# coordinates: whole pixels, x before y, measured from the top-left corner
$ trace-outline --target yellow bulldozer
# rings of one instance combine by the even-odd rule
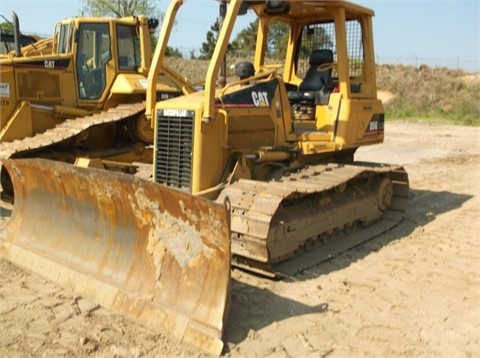
[[[373,11],[347,1],[254,1],[230,0],[205,79],[205,89],[162,101],[157,100],[155,85],[160,74],[171,29],[183,0],[172,0],[166,14],[147,80],[146,114],[155,129],[152,180],[40,159],[9,160],[5,164],[13,179],[16,198],[12,216],[0,234],[3,254],[14,263],[40,274],[142,324],[217,355],[222,353],[222,336],[229,310],[231,265],[270,277],[292,274],[306,265],[313,265],[388,229],[400,222],[409,194],[408,175],[402,167],[387,164],[355,162],[354,153],[361,146],[382,143],[384,136],[384,107],[377,97],[372,23]],[[253,62],[245,61],[235,65],[236,78],[227,78],[225,87],[216,87],[234,26],[240,16],[249,12],[258,18],[257,37]],[[286,28],[283,44],[276,42],[276,47],[285,49],[276,63],[267,62],[272,50],[269,29]],[[53,219],[56,224],[53,228],[47,224]]]
[[[139,16],[123,18],[94,18],[80,17],[62,20],[56,24],[53,36],[24,46],[17,40],[13,50],[0,58],[0,163],[9,158],[42,157],[73,163],[80,157],[102,159],[103,163],[93,162],[114,169],[126,171],[136,170],[130,163],[145,161],[151,163],[151,151],[146,148],[153,143],[153,131],[149,122],[145,118],[145,97],[148,71],[152,60],[151,35],[158,25],[158,20]],[[155,88],[157,99],[170,98],[193,91],[187,80],[163,65],[161,75]],[[21,39],[18,18],[13,14],[14,38]],[[9,176],[2,170],[2,185],[5,192],[11,187]]]

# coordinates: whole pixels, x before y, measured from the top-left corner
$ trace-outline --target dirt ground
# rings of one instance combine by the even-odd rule
[[[335,357],[348,356],[417,357],[480,357],[480,160],[480,128],[395,122],[386,124],[386,139],[384,144],[360,149],[356,157],[361,160],[403,164],[408,172],[411,186],[410,200],[404,220],[396,227],[364,244],[289,279],[274,282],[233,270],[232,308],[224,338],[225,344],[224,357]],[[202,352],[179,344],[127,320],[0,259],[0,357],[48,356],[138,357],[145,356],[205,356]]]

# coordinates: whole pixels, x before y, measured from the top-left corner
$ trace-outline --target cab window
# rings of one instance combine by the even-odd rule
[[[106,85],[106,66],[111,58],[111,47],[108,23],[84,23],[79,25],[78,40],[78,47],[76,59],[76,67],[78,82],[79,99],[97,99],[101,97]]]

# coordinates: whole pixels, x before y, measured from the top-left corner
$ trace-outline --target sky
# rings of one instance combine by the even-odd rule
[[[375,51],[378,63],[384,63],[437,66],[462,69],[471,72],[480,72],[480,0],[451,0],[447,1],[437,0],[353,0],[351,1],[374,10],[376,15],[373,20],[375,44]],[[11,20],[11,12],[15,11],[19,17],[22,33],[34,33],[46,36],[52,34],[55,23],[61,19],[80,15],[82,4],[81,0],[0,0],[0,14]],[[180,8],[177,18],[177,25],[171,37],[170,46],[180,49],[187,58],[193,50],[197,54],[219,12],[217,0],[189,0]],[[235,27],[234,34],[247,27],[254,18],[248,14]],[[156,5],[163,13],[169,5],[169,0],[156,0]]]

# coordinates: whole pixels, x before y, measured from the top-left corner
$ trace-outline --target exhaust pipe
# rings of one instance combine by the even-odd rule
[[[21,35],[19,22],[17,14],[13,11],[12,10],[13,30],[14,34],[14,38],[15,56],[17,57],[21,57],[22,53],[21,52],[21,44],[20,39]]]

